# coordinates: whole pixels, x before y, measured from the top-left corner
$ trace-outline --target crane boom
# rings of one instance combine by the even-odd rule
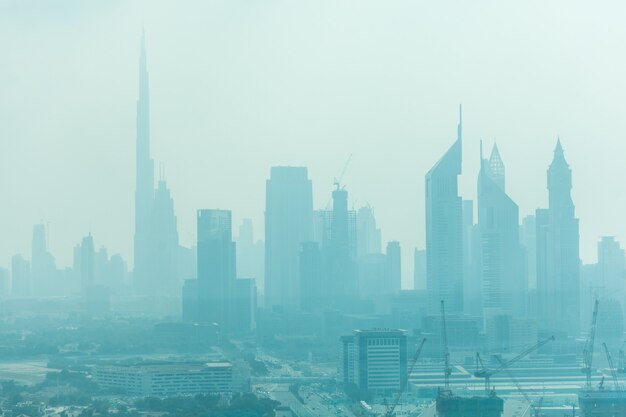
[[[450,355],[448,346],[447,333],[446,319],[445,312],[445,305],[442,299],[440,302],[441,313],[442,327],[442,343],[444,359],[445,363],[444,374],[444,386],[446,390],[449,390],[449,381],[451,373],[450,360]]]
[[[589,339],[587,341],[585,348],[583,352],[583,361],[584,365],[583,372],[585,374],[586,382],[586,386],[588,390],[591,390],[591,374],[593,359],[594,347],[596,330],[598,311],[599,303],[596,299],[594,307],[591,326]]]
[[[528,348],[521,353],[506,362],[501,362],[501,365],[497,368],[488,372],[483,366],[483,370],[475,372],[475,377],[481,377],[485,378],[485,391],[488,395],[491,391],[490,382],[490,378],[494,375],[505,369],[516,362],[525,357],[529,354],[538,349],[549,342],[555,340],[555,336],[550,336],[550,337]]]
[[[518,390],[532,409],[535,417],[540,417],[540,411],[543,400],[543,395],[540,399],[537,405],[535,406],[532,400],[526,392],[521,386],[517,380],[512,374],[509,369],[505,367],[504,370],[507,374]],[[498,361],[499,361],[501,365],[505,363],[502,360],[499,356],[495,356]]]
[[[336,190],[341,188],[341,183],[347,170],[349,165],[352,158],[352,154],[350,154],[345,163],[341,173],[339,177],[335,179],[334,184],[336,186]]]
[[[385,412],[385,417],[392,417],[395,409],[399,404],[402,396],[408,385],[409,379],[416,364],[416,363],[420,356],[423,347],[427,339],[423,338],[420,344],[413,357],[410,365],[408,369],[406,380],[401,382],[402,384],[394,402],[390,408]]]
[[[614,366],[612,358],[609,350],[606,344],[607,343],[602,343],[603,347],[605,351],[611,374],[614,384],[616,392],[620,390],[620,386],[616,370]]]

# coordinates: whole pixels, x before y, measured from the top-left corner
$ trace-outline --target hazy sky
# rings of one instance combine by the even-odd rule
[[[547,204],[546,173],[559,134],[574,175],[574,200],[580,221],[582,257],[594,262],[596,242],[601,235],[614,235],[626,242],[626,199],[623,182],[626,175],[626,24],[626,4],[621,1],[345,1],[330,0],[300,1],[249,0],[144,2],[100,0],[86,1],[1,0],[0,9],[0,265],[7,265],[14,252],[30,256],[31,225],[42,220],[49,224],[49,245],[61,266],[71,263],[72,247],[91,229],[97,247],[103,245],[128,259],[132,257],[135,129],[139,41],[142,25],[146,31],[151,95],[152,154],[156,164],[163,163],[175,203],[181,243],[189,246],[195,239],[195,210],[199,208],[233,209],[235,227],[243,217],[252,217],[257,237],[262,237],[265,182],[272,165],[305,165],[313,182],[316,207],[326,206],[334,177],[339,174],[349,154],[354,155],[344,181],[355,207],[372,204],[385,241],[400,240],[407,261],[414,247],[424,245],[424,175],[455,139],[458,102],[464,104],[464,158],[461,188],[464,198],[475,198],[480,138],[488,151],[496,139],[507,170],[507,191],[519,203],[522,217]],[[412,272],[405,267],[405,281]]]

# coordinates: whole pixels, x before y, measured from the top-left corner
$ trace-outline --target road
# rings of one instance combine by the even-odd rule
[[[301,390],[301,395],[305,403],[301,403],[289,390],[289,385],[285,384],[267,384],[257,386],[257,392],[261,393],[269,398],[279,402],[283,405],[290,407],[293,412],[299,417],[355,417],[353,413],[343,405],[339,404],[335,405],[331,404],[316,393]]]

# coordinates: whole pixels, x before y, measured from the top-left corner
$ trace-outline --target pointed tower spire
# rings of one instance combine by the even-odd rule
[[[553,160],[552,163],[553,164],[557,163],[562,164],[568,165],[564,155],[564,151],[560,140],[560,137],[557,137],[557,143],[555,147]]]
[[[154,194],[154,163],[150,156],[150,141],[149,78],[146,54],[145,33],[142,29],[140,45],[139,68],[138,80],[139,88],[138,97],[136,105],[136,155],[135,220],[134,251],[134,279],[136,287],[140,294],[145,294],[150,285],[149,272],[150,219]]]
[[[505,189],[505,167],[498,150],[497,144],[494,141],[494,145],[489,159],[489,166],[490,176],[499,187],[503,190]]]

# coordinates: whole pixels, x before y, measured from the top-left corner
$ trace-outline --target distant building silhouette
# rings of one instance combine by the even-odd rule
[[[571,197],[572,181],[571,169],[565,159],[563,150],[559,139],[554,152],[554,157],[547,174],[549,197],[549,206],[546,211],[538,210],[536,214],[537,236],[537,277],[540,324],[547,328],[564,330],[575,335],[579,329],[580,293],[579,224],[574,212],[575,208]]]
[[[414,272],[413,276],[414,284],[414,289],[419,290],[426,289],[427,285],[426,283],[427,281],[426,254],[426,250],[422,249],[421,250],[416,248],[414,251]]]
[[[298,308],[300,301],[300,280],[299,257],[302,243],[313,240],[313,215],[312,184],[308,176],[307,169],[303,167],[273,167],[266,183],[265,236],[265,308]]]
[[[32,292],[31,283],[31,273],[30,262],[22,257],[21,255],[14,255],[11,259],[12,290],[12,295],[15,297],[30,297]]]
[[[356,239],[352,239],[351,227],[353,223],[349,214],[348,205],[348,192],[342,188],[338,188],[332,192],[333,210],[330,243],[324,250],[325,254],[325,262],[327,269],[326,278],[330,291],[327,295],[336,308],[344,310],[353,308],[355,301],[359,299],[358,270],[355,259],[356,249],[354,245]]]
[[[522,223],[520,227],[520,241],[525,250],[527,275],[528,277],[528,283],[529,289],[536,289],[537,283],[537,228],[535,215],[527,215],[522,219]]]
[[[198,297],[198,322],[203,323],[218,323],[224,335],[229,332],[230,318],[230,307],[229,303],[233,284],[236,277],[235,245],[232,239],[232,233],[231,212],[226,210],[205,210],[198,210],[197,219],[197,243],[198,279],[197,283]]]
[[[432,312],[437,312],[440,300],[444,300],[448,313],[463,313],[463,241],[462,218],[462,200],[458,193],[458,177],[461,173],[462,153],[462,120],[460,116],[457,132],[457,139],[440,160],[427,173],[425,181],[427,274],[427,287],[429,294],[429,305]]]
[[[93,237],[90,233],[82,239],[80,244],[74,249],[74,270],[77,275],[78,273],[78,280],[80,284],[80,290],[82,295],[85,296],[90,288],[95,285],[95,254]]]
[[[478,223],[480,234],[480,267],[482,287],[482,298],[483,314],[486,319],[492,315],[513,314],[519,316],[525,314],[527,292],[526,277],[524,273],[522,251],[519,241],[519,210],[517,204],[509,197],[505,191],[504,165],[500,157],[497,146],[494,145],[490,159],[481,161],[481,168],[478,179]]]
[[[359,209],[356,215],[356,221],[357,253],[358,257],[373,253],[378,254],[382,252],[381,247],[381,230],[377,226],[373,211],[371,207],[367,206]]]
[[[134,253],[134,269],[133,273],[135,288],[139,294],[147,294],[153,285],[150,275],[151,270],[150,261],[150,231],[151,213],[154,195],[154,163],[150,156],[150,128],[149,105],[149,78],[146,59],[145,37],[142,33],[139,66],[139,94],[137,102],[136,127],[136,173]]]
[[[179,282],[177,262],[179,246],[179,238],[177,230],[177,220],[174,210],[174,203],[165,180],[160,180],[156,190],[151,211],[149,237],[150,285],[145,289],[145,293],[160,296],[179,296],[183,283]]]
[[[305,311],[311,312],[321,308],[326,305],[324,297],[324,268],[322,254],[317,242],[303,242],[299,260],[300,276],[300,286],[301,298],[300,302],[301,308]]]
[[[54,280],[56,273],[56,265],[54,257],[48,252],[45,226],[42,224],[36,224],[33,228],[31,259],[31,277],[33,294],[39,296],[50,295],[54,287]]]
[[[265,246],[262,240],[255,241],[254,237],[253,224],[251,219],[244,219],[241,223],[236,241],[237,247],[237,271],[239,276],[251,278],[255,280],[255,286],[260,289],[264,289],[264,254]]]
[[[626,290],[626,255],[624,250],[613,236],[603,236],[597,245],[598,273],[598,280],[597,285],[599,288],[599,296],[613,297],[622,299]]]

